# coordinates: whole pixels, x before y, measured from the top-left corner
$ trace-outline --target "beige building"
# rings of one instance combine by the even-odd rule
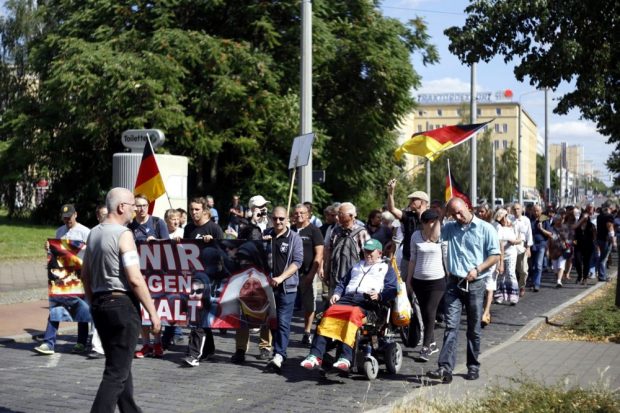
[[[492,131],[491,139],[495,142],[496,150],[500,152],[508,148],[512,144],[518,151],[519,119],[521,119],[522,149],[522,187],[525,198],[529,198],[531,193],[536,193],[536,166],[537,138],[538,134],[537,125],[527,112],[517,102],[505,101],[492,102],[492,93],[486,93],[487,100],[478,95],[477,114],[477,124],[496,119],[485,127]],[[416,133],[451,125],[462,124],[464,118],[469,118],[469,105],[461,98],[469,94],[447,94],[434,94],[420,95],[418,99],[419,103],[415,110],[404,118],[399,129],[399,145]],[[407,160],[409,168],[421,161],[418,157],[408,155]]]
[[[566,168],[572,173],[576,175],[584,175],[584,147],[581,145],[568,145],[560,143],[561,144],[550,144],[549,148],[550,160],[550,169],[555,170],[562,168],[562,146],[564,145],[566,149]]]

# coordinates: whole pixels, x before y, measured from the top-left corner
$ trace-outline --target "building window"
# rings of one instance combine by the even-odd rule
[[[500,143],[498,140],[495,140],[494,143],[495,149],[499,149]]]
[[[457,109],[457,111],[456,111],[458,116],[462,116],[463,112],[462,109]]]
[[[429,129],[427,130],[433,130],[434,128],[435,127],[431,124],[430,123],[428,127]]]
[[[420,117],[424,116],[424,113],[421,109],[419,112],[418,110],[418,114]]]
[[[418,132],[422,132],[423,130],[422,125],[418,125],[417,130]]]
[[[502,109],[500,108],[496,108],[496,115],[501,115],[502,113]]]
[[[495,132],[497,133],[501,133],[500,126],[499,124],[495,124],[494,127],[495,125]]]
[[[477,116],[481,116],[482,114],[481,108],[480,110],[478,107],[477,112]]]
[[[503,128],[503,132],[506,133],[508,132],[508,126],[505,122],[502,126]]]
[[[443,116],[443,110],[441,109],[437,109],[437,115],[439,116]]]
[[[503,140],[502,142],[503,146],[503,149],[507,149],[508,147],[508,142],[507,140]]]

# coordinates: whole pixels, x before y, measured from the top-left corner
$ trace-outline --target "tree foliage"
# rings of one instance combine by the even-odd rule
[[[285,202],[289,181],[287,167],[292,139],[299,134],[299,77],[300,9],[298,1],[277,2],[229,0],[99,1],[51,0],[38,2],[44,29],[28,43],[29,71],[38,78],[38,90],[8,107],[2,129],[5,144],[10,141],[24,158],[13,167],[20,171],[34,165],[48,173],[54,186],[48,206],[71,200],[90,210],[110,186],[112,153],[121,152],[120,135],[125,129],[158,128],[166,132],[166,151],[190,157],[189,196],[210,193],[223,202],[234,192],[240,192],[244,199],[259,192],[275,202]],[[328,171],[325,187],[315,186],[315,195],[320,201],[335,193],[340,200],[356,200],[373,188],[381,189],[395,168],[389,158],[395,146],[394,130],[400,118],[414,107],[410,91],[421,83],[409,60],[411,53],[421,53],[426,64],[438,60],[420,19],[406,25],[381,15],[376,1],[313,1],[313,46],[314,129],[318,137],[314,150],[314,168]]]
[[[451,27],[444,32],[452,41],[448,49],[466,63],[488,61],[497,55],[502,55],[507,63],[516,58],[521,59],[515,68],[515,75],[520,82],[529,77],[530,83],[538,88],[556,88],[563,82],[574,83],[575,89],[561,97],[554,112],[564,114],[577,107],[584,117],[595,122],[600,133],[609,137],[608,143],[617,143],[616,152],[620,149],[620,122],[618,110],[620,103],[619,87],[620,79],[620,1],[599,1],[585,2],[577,0],[554,1],[546,0],[529,1],[517,0],[485,0],[473,2],[464,10],[469,14],[463,27]]]

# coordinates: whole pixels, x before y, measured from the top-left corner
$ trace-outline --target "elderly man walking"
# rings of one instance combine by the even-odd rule
[[[160,333],[161,323],[148,289],[140,270],[140,261],[132,233],[126,226],[131,221],[136,208],[134,196],[130,191],[124,188],[114,188],[106,195],[107,218],[90,232],[82,269],[82,277],[86,296],[91,305],[91,310],[95,325],[100,335],[106,357],[104,374],[90,412],[114,412],[117,405],[121,412],[141,412],[134,399],[131,366],[141,324],[139,305],[141,303],[151,320],[153,333]]]
[[[448,257],[447,261],[448,283],[445,295],[446,325],[443,344],[438,361],[438,369],[427,373],[428,377],[448,383],[452,381],[452,372],[456,364],[457,341],[462,309],[465,305],[467,320],[467,364],[468,372],[465,378],[469,380],[478,380],[480,365],[478,358],[480,350],[482,309],[486,290],[485,280],[491,276],[490,268],[499,262],[500,250],[497,232],[492,225],[474,216],[462,199],[453,197],[447,204],[447,214],[455,220],[447,223],[441,229],[442,239],[448,242]]]

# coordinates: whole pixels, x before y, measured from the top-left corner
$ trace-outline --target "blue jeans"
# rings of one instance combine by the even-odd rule
[[[135,349],[141,327],[141,321],[137,302],[128,295],[95,295],[91,306],[94,322],[101,339],[106,357],[103,376],[90,412],[114,412],[117,405],[121,412],[141,412],[133,397],[133,387],[131,369]]]
[[[598,279],[601,281],[607,281],[607,271],[606,265],[611,252],[611,245],[609,241],[603,241],[597,240],[597,244],[600,250],[600,255],[597,261]]]
[[[457,282],[451,276],[444,296],[445,304],[446,316],[445,320],[446,326],[444,334],[444,342],[439,356],[438,365],[451,373],[455,367],[458,336],[461,314],[463,305],[465,306],[467,318],[467,366],[469,371],[478,371],[480,365],[478,358],[480,352],[481,332],[481,320],[486,289],[484,279],[469,283],[467,292],[461,290]],[[460,283],[463,288],[465,283]]]
[[[531,248],[531,254],[529,270],[528,283],[527,281],[528,286],[532,286],[537,289],[540,288],[544,260],[546,248],[544,246],[540,246],[535,249]]]
[[[334,340],[320,335],[316,335],[313,341],[312,346],[310,353],[321,359],[324,357],[328,344],[331,345]],[[345,343],[339,342],[340,350],[340,357],[347,359],[351,363],[353,359],[353,348]]]
[[[48,320],[46,330],[44,334],[43,341],[47,344],[49,348],[53,350],[55,346],[57,335],[57,331],[59,327],[59,321],[51,321],[48,316]],[[81,344],[86,346],[88,337],[89,327],[89,322],[78,322],[78,332],[77,343]]]
[[[274,293],[276,305],[277,321],[278,323],[277,330],[272,331],[274,344],[274,354],[280,354],[285,360],[287,355],[286,351],[288,346],[290,331],[290,326],[294,310],[294,304],[297,293],[295,292],[286,293],[279,287]]]

